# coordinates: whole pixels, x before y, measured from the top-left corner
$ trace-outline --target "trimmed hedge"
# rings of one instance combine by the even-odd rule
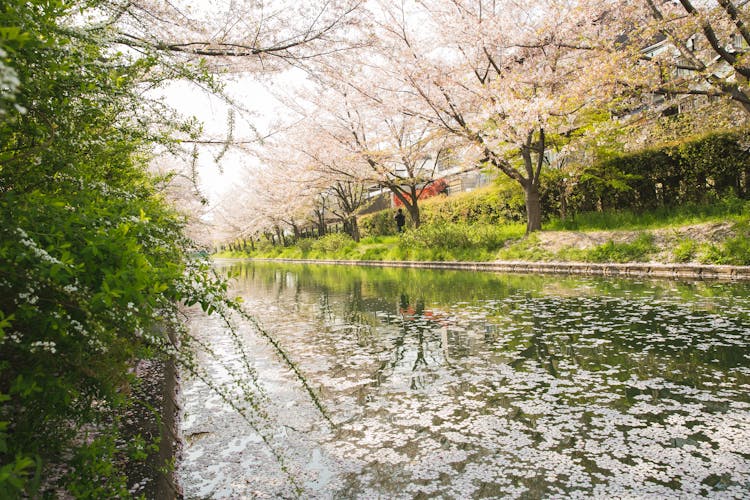
[[[498,185],[491,186],[468,192],[457,194],[449,197],[439,196],[421,202],[420,207],[422,221],[423,225],[463,223],[493,225],[523,220],[525,216],[525,202],[520,187],[499,181]],[[360,217],[359,222],[363,237],[370,236],[382,236],[396,234],[397,230],[393,217],[395,212],[391,210],[386,210]],[[407,229],[413,228],[413,222],[407,217]]]
[[[750,129],[737,132],[712,134],[693,140],[611,157],[584,170],[573,193],[566,199],[569,213],[603,210],[631,209],[640,211],[692,203],[705,203],[728,196],[735,196],[746,200],[750,192]],[[563,187],[562,177],[553,172],[548,172],[543,192],[544,210],[546,214],[559,213]]]

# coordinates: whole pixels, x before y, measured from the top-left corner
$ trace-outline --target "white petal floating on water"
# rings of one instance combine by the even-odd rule
[[[267,297],[262,286],[242,288],[247,306],[258,311],[316,390],[338,426],[329,429],[291,374],[250,329],[243,334],[260,382],[267,390],[271,418],[266,430],[283,454],[286,468],[299,478],[307,498],[359,497],[526,498],[741,498],[750,496],[750,330],[743,319],[750,316],[749,293],[725,296],[733,307],[721,307],[723,288],[711,288],[709,297],[691,299],[677,286],[674,291],[652,282],[619,282],[566,278],[571,284],[528,291],[519,285],[488,287],[485,297],[472,287],[472,301],[459,296],[424,300],[422,313],[396,314],[397,289],[387,298],[366,295],[378,287],[361,287],[361,302],[356,307],[334,286],[276,290]],[[201,436],[187,446],[178,473],[189,497],[289,497],[295,495],[280,467],[253,432],[198,380],[185,383],[183,429]],[[242,370],[242,357],[222,334],[222,325],[206,320],[198,327],[220,356],[203,358],[213,377],[228,388]]]

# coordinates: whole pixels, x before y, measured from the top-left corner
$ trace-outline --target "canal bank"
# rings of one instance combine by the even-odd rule
[[[174,360],[155,358],[139,360],[132,369],[139,382],[133,386],[136,404],[129,408],[123,432],[123,439],[129,442],[141,439],[158,445],[146,447],[147,455],[140,460],[129,459],[127,463],[129,492],[134,496],[164,500],[183,498],[181,489],[176,481],[173,466],[178,457],[182,442],[178,432],[178,416],[179,408],[177,402],[178,376]]]
[[[221,258],[216,261],[241,261],[245,260],[290,263],[360,266],[461,270],[491,272],[563,274],[622,277],[644,277],[741,281],[750,280],[750,266],[647,263],[607,263],[561,262],[503,261],[478,262],[442,261],[384,261],[362,260],[320,260],[298,259],[227,259]]]

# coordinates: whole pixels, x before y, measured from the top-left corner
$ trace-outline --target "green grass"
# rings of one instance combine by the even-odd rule
[[[720,243],[704,243],[698,246],[696,252],[698,261],[704,263],[730,265],[750,265],[750,219],[746,219],[738,223],[735,227],[735,235],[727,239]]]
[[[689,239],[682,239],[675,245],[672,253],[674,262],[681,263],[691,262],[691,261],[695,260],[699,246],[696,241]]]
[[[597,230],[640,230],[682,226],[713,221],[733,220],[737,221],[746,218],[750,212],[750,202],[731,197],[708,204],[686,204],[679,207],[669,208],[662,208],[644,212],[626,211],[587,212],[562,220],[556,217],[545,224],[545,230],[574,230],[578,231]]]
[[[627,242],[610,241],[585,250],[567,247],[554,251],[542,247],[538,233],[524,238],[525,225],[521,223],[494,226],[486,224],[439,223],[427,224],[399,235],[363,238],[358,244],[344,234],[330,234],[320,239],[305,239],[290,247],[272,246],[268,242],[256,243],[256,250],[251,252],[223,252],[221,257],[359,260],[484,261],[497,260],[607,262],[645,262],[658,258],[667,262],[744,265],[750,265],[750,203],[729,199],[707,206],[687,206],[671,210],[659,210],[647,213],[617,212],[580,214],[574,219],[564,221],[556,220],[545,224],[545,230],[572,230],[579,231],[614,230],[643,231],[634,240]],[[666,248],[658,248],[648,230],[729,220],[734,226],[734,235],[723,241],[698,241],[685,237],[668,241]]]
[[[500,250],[497,254],[497,259],[501,260],[518,261],[548,261],[556,259],[554,254],[539,247],[539,238],[537,234],[533,234],[528,237],[517,241]]]
[[[498,226],[484,225],[450,224],[441,223],[429,225],[394,236],[367,237],[356,243],[347,236],[339,233],[327,235],[319,240],[301,240],[298,244],[285,247],[258,244],[255,251],[239,252],[224,252],[217,255],[220,257],[290,258],[297,259],[381,260],[416,260],[447,261],[451,260],[484,261],[495,259],[497,251],[509,241],[518,240],[523,237],[525,226],[520,224]]]
[[[658,252],[658,248],[653,243],[654,237],[645,233],[638,236],[635,241],[627,243],[616,243],[611,241],[595,247],[584,254],[583,261],[602,263],[611,262],[639,262],[648,261],[650,256]]]

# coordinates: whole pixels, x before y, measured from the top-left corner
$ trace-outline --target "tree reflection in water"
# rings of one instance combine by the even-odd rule
[[[279,422],[296,419],[294,424],[284,424],[288,453],[299,456],[299,474],[309,478],[310,497],[571,497],[647,497],[750,496],[750,291],[747,284],[622,280],[319,266],[234,265],[238,280],[236,289],[274,332],[324,399],[338,426],[327,431],[305,407],[304,394],[286,404],[296,412],[280,411]],[[255,467],[240,481],[270,496],[284,496],[284,487],[258,483],[264,469]],[[268,369],[263,376],[293,388],[294,380]],[[236,496],[247,495],[250,487],[227,487]],[[312,468],[304,457],[319,456]]]

